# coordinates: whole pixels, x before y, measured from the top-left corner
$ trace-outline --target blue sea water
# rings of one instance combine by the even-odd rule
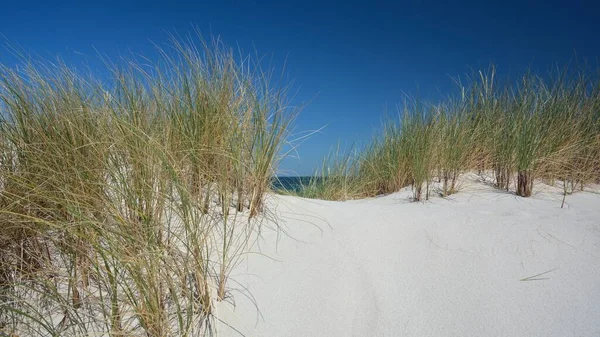
[[[315,177],[307,176],[288,176],[284,177],[273,177],[271,182],[273,190],[277,191],[281,191],[298,192],[305,186],[309,184],[309,182]]]

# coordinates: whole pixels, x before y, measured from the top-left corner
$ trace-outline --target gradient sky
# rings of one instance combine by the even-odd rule
[[[599,4],[572,1],[523,3],[519,1],[479,1],[470,2],[412,1],[391,3],[368,1],[354,4],[284,1],[263,2],[247,1],[182,2],[174,1],[103,1],[93,4],[85,1],[48,3],[32,1],[4,1],[0,13],[0,32],[9,43],[18,45],[28,52],[52,58],[59,54],[66,60],[76,62],[86,59],[91,65],[98,64],[95,50],[112,57],[132,52],[151,53],[151,42],[167,42],[169,31],[185,35],[196,25],[205,35],[218,35],[228,45],[271,57],[273,66],[280,70],[285,63],[286,78],[294,81],[295,104],[308,103],[298,118],[294,130],[295,134],[325,128],[305,141],[297,150],[299,158],[289,157],[282,162],[279,173],[290,175],[309,175],[326,153],[340,141],[343,146],[364,142],[374,135],[386,113],[394,113],[406,93],[433,100],[449,94],[455,89],[451,77],[463,75],[473,69],[486,68],[490,62],[495,62],[501,75],[519,73],[529,67],[543,72],[553,65],[564,65],[575,57],[596,66],[600,55],[600,35]],[[10,55],[2,48],[0,60],[10,63]]]

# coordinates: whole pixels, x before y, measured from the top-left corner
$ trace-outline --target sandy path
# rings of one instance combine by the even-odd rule
[[[282,224],[292,238],[283,236],[278,240],[275,231],[266,230],[259,250],[275,260],[252,254],[231,276],[246,287],[254,297],[262,315],[258,317],[256,308],[239,293],[235,293],[236,307],[221,305],[219,316],[247,336],[600,336],[600,194],[581,193],[568,197],[566,208],[560,209],[560,191],[548,187],[528,200],[496,191],[486,185],[473,183],[450,199],[435,198],[425,203],[408,203],[409,190],[380,198],[340,203],[274,196],[271,202],[284,220]],[[237,336],[233,330],[222,326],[220,335]]]

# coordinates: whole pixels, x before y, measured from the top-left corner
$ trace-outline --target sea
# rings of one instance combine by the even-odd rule
[[[273,177],[271,182],[273,190],[282,192],[286,191],[291,192],[299,192],[302,188],[304,186],[308,185],[309,183],[315,177],[309,176],[286,176],[282,177]]]

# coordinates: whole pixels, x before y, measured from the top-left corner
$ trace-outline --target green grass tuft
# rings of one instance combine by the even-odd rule
[[[232,50],[218,41],[183,42],[175,38],[167,49],[157,49],[162,58],[156,62],[129,60],[120,64],[106,63],[111,76],[104,84],[61,63],[34,62],[24,58],[18,68],[0,67],[0,218],[3,225],[0,240],[0,332],[22,336],[45,335],[108,335],[187,336],[211,333],[215,302],[229,298],[228,275],[250,243],[264,207],[263,199],[278,161],[278,155],[295,113],[286,106],[286,88],[273,86],[270,72],[265,72],[251,57],[237,61]]]

